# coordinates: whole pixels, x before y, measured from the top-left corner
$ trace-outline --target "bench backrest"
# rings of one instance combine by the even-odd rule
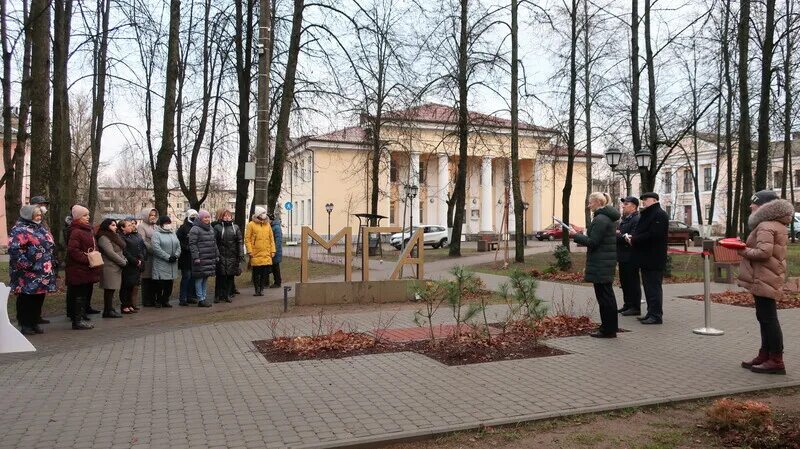
[[[726,248],[716,243],[713,248],[713,256],[715,262],[728,263],[737,263],[741,262],[742,258],[734,249]]]

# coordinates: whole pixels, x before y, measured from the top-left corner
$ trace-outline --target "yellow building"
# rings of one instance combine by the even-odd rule
[[[400,226],[404,223],[446,225],[448,199],[453,190],[458,161],[457,108],[430,103],[388,115],[380,136],[387,150],[380,164],[378,213],[389,217],[380,224]],[[298,237],[302,226],[309,226],[322,235],[327,234],[328,218],[325,204],[334,204],[329,223],[333,234],[345,226],[357,227],[358,221],[352,214],[369,212],[371,157],[370,135],[368,127],[352,126],[326,134],[301,139],[289,154],[280,203],[280,214],[289,234]],[[483,233],[501,233],[505,203],[505,189],[510,176],[510,151],[511,121],[505,119],[470,111],[471,121],[467,167],[467,198],[463,234],[468,237]],[[519,146],[522,198],[528,204],[524,227],[528,234],[552,224],[552,216],[561,217],[561,196],[566,170],[566,151],[553,145],[557,131],[521,122],[519,128]],[[585,161],[576,157],[570,206],[572,223],[583,226],[586,192]],[[419,185],[419,194],[409,201],[404,194],[403,184]],[[282,208],[288,201],[294,205],[290,214]],[[511,229],[515,220],[511,205],[509,221]]]

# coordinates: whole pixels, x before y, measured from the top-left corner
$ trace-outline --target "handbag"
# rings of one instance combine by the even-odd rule
[[[89,267],[92,268],[103,266],[104,264],[101,253],[94,248],[92,248],[87,252],[85,253],[88,259],[89,263]]]

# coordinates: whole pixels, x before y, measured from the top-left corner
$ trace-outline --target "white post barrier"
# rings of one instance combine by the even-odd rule
[[[32,352],[36,351],[35,347],[27,340],[25,336],[20,333],[18,329],[11,324],[8,314],[7,304],[11,290],[9,287],[0,282],[0,353],[27,352]]]
[[[697,334],[715,336],[723,335],[724,331],[710,327],[710,313],[711,303],[710,280],[710,255],[707,251],[703,251],[704,267],[704,327],[695,329],[692,331]]]

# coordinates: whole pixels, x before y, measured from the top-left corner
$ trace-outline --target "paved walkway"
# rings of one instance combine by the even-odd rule
[[[786,343],[788,376],[757,375],[738,367],[739,360],[752,355],[759,341],[753,309],[713,305],[713,324],[727,332],[723,337],[702,337],[690,331],[702,325],[702,303],[677,297],[702,292],[700,284],[666,286],[664,326],[642,326],[632,318],[621,318],[620,326],[631,331],[614,340],[598,340],[587,337],[559,338],[548,343],[570,353],[562,356],[448,367],[416,353],[399,353],[362,356],[335,360],[270,363],[255,351],[251,341],[271,337],[269,320],[245,321],[188,327],[95,342],[90,346],[41,353],[24,360],[11,360],[0,354],[0,411],[2,447],[63,448],[334,447],[557,416],[800,384],[800,309],[780,311]],[[541,282],[540,297],[579,310],[595,310],[591,288]],[[413,327],[411,310],[394,313],[356,313],[332,318],[347,328],[369,329],[393,315],[392,327]],[[277,329],[302,334],[311,332],[311,318],[285,318]],[[481,274],[488,286],[494,288],[503,277]],[[436,316],[437,322],[453,322],[447,309]],[[490,315],[503,316],[503,306],[492,306]]]

